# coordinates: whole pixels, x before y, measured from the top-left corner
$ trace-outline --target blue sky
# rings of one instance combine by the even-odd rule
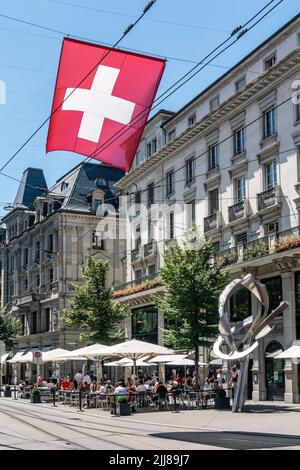
[[[63,35],[20,23],[0,16],[0,39],[1,43],[0,78],[6,85],[6,105],[0,105],[0,166],[8,159],[50,113],[60,51]],[[215,0],[210,2],[199,0],[158,0],[154,6],[143,20],[127,36],[119,46],[125,49],[129,48],[169,58],[158,94],[162,92],[194,65],[178,59],[198,61],[228,36],[235,27],[243,23],[266,4],[268,0],[254,0],[247,2],[232,0]],[[1,0],[0,14],[17,18],[76,36],[82,36],[104,44],[112,44],[118,40],[123,30],[142,12],[147,0],[39,0]],[[188,84],[165,101],[160,107],[176,111],[188,101],[299,12],[298,0],[284,0],[268,17],[230,49],[202,71]],[[45,147],[48,125],[46,125],[5,170],[8,175],[20,179],[24,170],[29,166],[43,168],[49,187],[59,177],[85,158],[76,154],[55,152],[45,155]],[[0,175],[0,214],[4,214],[3,207],[14,199],[18,183]]]

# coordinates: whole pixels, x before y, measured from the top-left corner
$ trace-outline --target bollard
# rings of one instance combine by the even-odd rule
[[[17,400],[17,388],[15,385],[14,390],[14,399]]]

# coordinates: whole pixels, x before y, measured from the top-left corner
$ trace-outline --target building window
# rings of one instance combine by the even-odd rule
[[[28,280],[26,277],[24,280],[24,291],[27,292],[28,290]]]
[[[148,275],[151,276],[155,274],[156,272],[156,265],[154,264],[149,266],[148,267]]]
[[[102,204],[103,204],[103,200],[101,199],[93,199],[92,204],[92,212],[96,214],[97,214],[98,209],[101,208]],[[100,210],[99,211],[100,213]]]
[[[37,288],[40,287],[40,276],[38,273],[36,276],[36,286]]]
[[[148,222],[148,243],[152,242],[154,238],[153,229],[154,231],[153,224],[153,223],[151,219],[149,217]]]
[[[171,130],[168,134],[168,142],[170,142],[174,140],[176,135],[176,129]]]
[[[158,344],[158,309],[152,305],[140,308],[131,310],[132,326],[132,338],[148,342]]]
[[[241,202],[245,200],[246,193],[245,186],[245,177],[241,177],[235,181],[235,186],[236,196],[235,194],[236,201],[237,203]]]
[[[295,122],[299,122],[300,120],[300,103],[296,103],[294,106],[294,110]],[[299,99],[298,97],[297,99]]]
[[[277,184],[277,165],[275,160],[271,162],[267,164],[266,164],[265,168],[266,180],[266,189],[269,190],[273,189]]]
[[[244,244],[247,243],[247,232],[242,232],[240,233],[235,235],[235,244],[236,246],[242,243]]]
[[[195,158],[193,157],[186,161],[186,184],[189,184],[193,182],[195,178]]]
[[[174,239],[174,212],[170,212],[169,215],[169,239]]]
[[[278,233],[279,229],[279,226],[278,221],[273,222],[269,223],[268,223],[266,227],[266,230],[267,234],[273,233],[275,233],[273,232]]]
[[[28,248],[24,248],[23,251],[23,266],[27,266],[28,264]]]
[[[50,269],[49,270],[49,282],[52,283],[54,279],[54,272],[52,268]]]
[[[215,110],[219,105],[220,101],[219,95],[217,95],[211,99],[209,103],[210,109],[211,112]]]
[[[21,315],[20,322],[21,324],[20,335],[23,336],[25,335],[25,315]]]
[[[46,308],[45,311],[45,331],[50,331],[50,308]]]
[[[136,153],[135,158],[135,163],[137,167],[140,163],[140,151],[139,149]]]
[[[153,139],[151,143],[152,145],[152,152],[153,154],[157,152],[157,139],[155,139],[157,138]]]
[[[246,83],[246,77],[245,75],[241,77],[235,81],[235,91],[237,92],[241,90],[245,87]]]
[[[214,144],[209,147],[209,170],[212,170],[217,168],[218,167],[218,163],[219,157],[218,159],[219,148],[218,144]]]
[[[195,124],[196,122],[196,114],[192,114],[194,115],[188,117],[188,127],[189,127]]]
[[[48,239],[48,250],[50,253],[50,255],[53,251],[53,234],[49,234]]]
[[[39,262],[40,258],[40,243],[38,240],[35,244],[35,262]]]
[[[266,138],[274,134],[275,134],[276,130],[275,108],[273,108],[266,111],[264,112],[263,117],[263,137]]]
[[[234,136],[234,155],[238,155],[244,152],[245,150],[245,128],[242,128],[235,131]]]
[[[69,183],[65,181],[64,180],[61,184],[61,192],[65,191],[68,187],[69,185]]]
[[[141,244],[141,229],[140,225],[138,225],[135,230],[135,248],[136,250],[139,249],[139,248]]]
[[[147,202],[149,208],[153,203],[154,205],[154,183],[152,183],[148,185],[147,188],[148,201]]]
[[[174,193],[174,177],[175,175],[173,170],[172,170],[168,172],[166,176],[166,192],[167,196],[169,196]]]
[[[141,192],[140,191],[136,191],[134,196],[136,216],[140,213],[141,194]]]
[[[33,334],[36,334],[37,332],[37,312],[32,312],[31,315],[31,332],[29,333]]]
[[[104,250],[104,241],[101,237],[101,235],[98,235],[96,231],[93,231],[92,234],[92,247],[94,248],[98,248],[102,250]]]
[[[209,215],[214,215],[219,209],[219,191],[217,187],[215,190],[209,191],[208,195],[209,211]]]
[[[142,269],[139,269],[135,271],[134,274],[135,280],[141,279],[143,275],[142,273]]]
[[[187,203],[187,224],[188,228],[192,228],[196,223],[196,205],[194,200]]]
[[[275,53],[271,55],[271,56],[264,60],[264,69],[266,70],[274,66],[276,62],[276,57]]]

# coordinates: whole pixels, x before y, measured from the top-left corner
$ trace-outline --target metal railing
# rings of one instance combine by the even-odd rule
[[[206,232],[214,229],[217,228],[217,213],[216,213],[204,218],[204,232]]]
[[[244,200],[245,201],[241,201],[233,205],[228,208],[229,216],[229,222],[232,222],[236,220],[241,218],[246,217],[246,201]]]
[[[114,287],[114,291],[124,290],[125,289],[139,285],[143,284],[148,280],[150,280],[158,277],[159,276],[159,272],[157,272],[150,275],[142,277],[141,278],[132,280],[126,283],[121,284]]]
[[[257,195],[257,201],[258,209],[259,211],[264,209],[268,207],[276,205],[278,201],[278,192],[279,188],[280,187],[276,186],[275,187],[265,191],[258,194]]]
[[[136,249],[131,251],[131,261],[134,262],[139,261],[140,259],[140,248],[138,248]]]

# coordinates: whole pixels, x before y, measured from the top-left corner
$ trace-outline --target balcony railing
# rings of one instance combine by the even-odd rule
[[[156,252],[156,242],[152,241],[147,244],[143,246],[143,255],[145,258],[151,256],[153,256]]]
[[[131,251],[131,262],[136,262],[140,260],[140,248],[138,248],[136,249]]]
[[[279,204],[279,186],[275,186],[275,187],[258,194],[257,195],[257,201],[258,211],[274,206]]]
[[[204,232],[206,232],[219,228],[221,225],[221,215],[219,211],[217,211],[217,212],[205,218],[204,219]]]
[[[300,248],[300,227],[298,226],[278,233],[274,232],[270,233],[268,236],[259,238],[246,243],[242,243],[235,247],[225,250],[217,252],[214,257],[215,262],[222,266],[232,265],[236,263],[250,261],[259,258],[297,248]]]
[[[153,279],[157,278],[159,276],[159,272],[156,272],[156,273],[136,279],[132,280],[128,282],[114,287],[114,291],[124,290],[129,288],[143,284],[147,281]]]
[[[244,200],[233,205],[228,208],[229,216],[229,222],[233,222],[237,220],[245,217],[248,215],[247,212],[247,202],[248,201]]]

